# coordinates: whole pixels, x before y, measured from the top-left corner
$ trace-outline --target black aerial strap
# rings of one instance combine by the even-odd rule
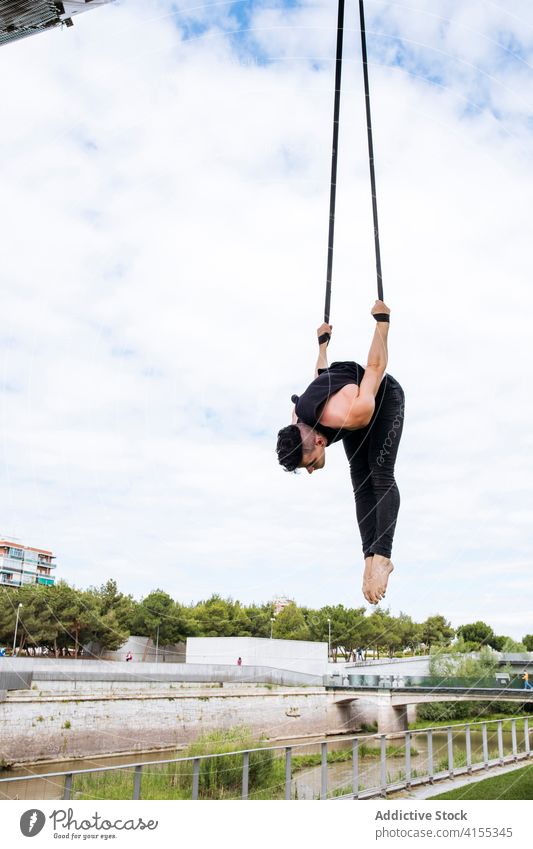
[[[377,281],[378,299],[383,301],[383,291],[379,233],[376,188],[371,115],[368,70],[364,8],[363,0],[359,0],[360,23],[361,33],[362,55],[366,111],[369,160],[372,202],[376,263]]]
[[[329,323],[331,295],[334,238],[337,168],[341,85],[344,19],[344,0],[339,0],[338,13],[334,108],[330,195],[327,272],[324,317],[324,321]],[[365,23],[364,12],[364,0],[359,0],[360,23],[367,129],[372,204],[375,248],[378,298],[383,301],[383,290],[380,247],[373,144],[368,69]]]
[[[330,198],[328,247],[326,291],[324,314],[324,321],[329,324],[330,312],[331,290],[333,258],[335,215],[337,168],[337,155],[339,126],[342,62],[344,17],[344,0],[339,0],[338,11],[336,58],[333,132],[331,167]]]

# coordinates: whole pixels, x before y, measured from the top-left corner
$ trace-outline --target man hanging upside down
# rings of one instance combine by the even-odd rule
[[[389,374],[385,375],[388,357],[387,343],[390,311],[383,301],[376,301],[371,313],[377,322],[365,369],[354,361],[335,362],[328,368],[327,349],[332,330],[331,324],[324,324],[317,330],[319,351],[314,380],[300,397],[293,395],[293,423],[278,432],[277,453],[280,464],[289,472],[303,467],[311,474],[325,465],[325,448],[333,443],[342,440],[349,463],[365,563],[362,591],[366,601],[376,605],[385,595],[388,578],[394,567],[391,561],[392,544],[400,501],[399,491],[394,478],[394,468],[404,420],[404,393],[399,383]]]

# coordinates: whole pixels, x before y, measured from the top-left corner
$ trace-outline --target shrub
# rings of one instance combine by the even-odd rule
[[[257,748],[258,742],[249,729],[239,726],[231,729],[222,731],[213,731],[202,735],[183,752],[183,757],[192,757],[209,754],[218,756],[201,760],[199,774],[199,795],[205,798],[225,798],[239,794],[241,789],[243,756],[239,754],[223,754],[245,749]],[[275,772],[275,756],[273,751],[257,749],[249,754],[249,792],[262,789],[273,780]],[[168,777],[173,786],[182,790],[192,788],[192,763],[188,761],[168,765]]]

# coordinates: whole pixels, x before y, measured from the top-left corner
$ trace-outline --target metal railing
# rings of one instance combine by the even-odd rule
[[[509,674],[501,673],[491,677],[483,677],[421,676],[393,674],[354,674],[350,673],[342,675],[328,675],[325,679],[325,686],[337,689],[341,688],[366,689],[403,689],[422,690],[426,689],[437,690],[450,690],[473,691],[487,690],[492,692],[519,691],[526,696],[533,695],[533,690],[526,688],[521,675],[517,673]]]
[[[233,751],[112,766],[0,779],[0,798],[49,798],[35,795],[25,796],[5,794],[17,783],[54,780],[55,786],[62,788],[62,800],[86,798],[126,798],[123,784],[120,796],[114,795],[112,784],[99,796],[98,782],[87,782],[87,776],[99,777],[119,773],[131,782],[129,799],[138,800],[143,798],[143,776],[152,778],[154,769],[169,768],[158,777],[176,787],[177,775],[185,776],[186,796],[182,794],[174,798],[240,798],[244,800],[259,796],[250,785],[251,770],[257,762],[258,753],[272,753],[272,759],[284,759],[283,769],[278,765],[278,776],[282,773],[284,777],[268,789],[273,795],[265,797],[265,787],[260,798],[296,799],[295,783],[299,765],[294,751],[319,746],[321,755],[313,761],[317,789],[311,798],[326,799],[361,799],[387,795],[391,792],[491,768],[531,757],[530,733],[528,717],[514,717],[507,719],[480,721],[410,730],[389,736],[382,734],[347,736],[334,739]],[[232,771],[232,793],[218,797],[205,792],[205,782],[216,759],[233,758],[233,766],[227,768],[220,759],[217,765],[222,772]],[[346,748],[344,762],[349,781],[330,780],[330,745],[340,743]],[[412,742],[422,736],[425,746],[423,763],[414,768],[413,762],[419,755]],[[366,788],[361,782],[367,767],[369,750],[373,758],[373,776]],[[510,728],[510,751],[504,751],[504,724]],[[171,798],[166,789],[160,797],[150,794],[148,798]],[[435,746],[435,735],[440,735],[440,756]],[[457,742],[464,736],[464,749],[457,751]],[[516,723],[523,724],[520,743]],[[474,748],[472,734],[481,735]],[[394,760],[395,776],[389,772]],[[306,765],[299,768],[310,770],[308,757]],[[489,740],[489,727],[495,727]],[[490,752],[489,741],[496,746]],[[376,745],[368,749],[370,740]]]

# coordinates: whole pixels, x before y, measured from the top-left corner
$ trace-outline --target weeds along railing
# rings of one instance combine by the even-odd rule
[[[530,732],[527,716],[506,719],[480,721],[410,730],[387,738],[385,734],[346,736],[326,740],[207,754],[147,762],[0,779],[0,798],[125,799],[190,799],[227,798],[294,799],[299,798],[336,799],[364,799],[481,770],[531,757]],[[50,786],[45,795],[36,795],[35,784],[37,780],[47,782],[59,795],[50,796]],[[310,795],[302,795],[299,779],[303,775],[312,777]],[[300,754],[312,747],[319,747],[319,753]],[[24,794],[30,781],[29,795]],[[415,746],[421,744],[422,754]]]

